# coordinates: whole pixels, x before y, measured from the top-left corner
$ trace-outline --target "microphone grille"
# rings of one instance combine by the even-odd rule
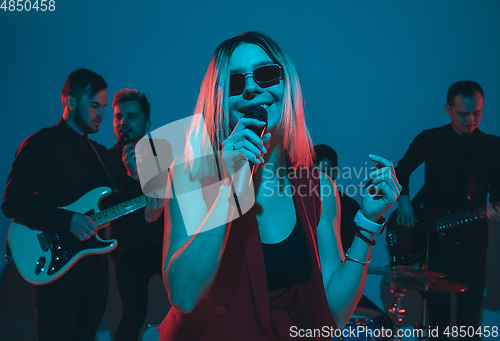
[[[255,118],[260,120],[264,122],[268,122],[268,114],[266,109],[259,105],[251,105],[253,106],[249,106],[244,115],[245,118]]]

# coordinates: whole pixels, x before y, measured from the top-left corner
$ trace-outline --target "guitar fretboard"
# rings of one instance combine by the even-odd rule
[[[474,221],[486,218],[487,217],[486,210],[486,206],[478,209],[464,212],[454,215],[447,217],[442,218],[437,220],[436,222],[438,230],[442,231],[444,230],[451,229],[460,225],[468,223]]]
[[[123,216],[138,210],[146,206],[147,202],[145,195],[135,198],[96,213],[89,216],[96,224],[98,227],[102,225],[117,219]]]

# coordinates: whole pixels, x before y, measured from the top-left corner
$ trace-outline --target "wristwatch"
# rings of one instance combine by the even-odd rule
[[[386,224],[386,220],[382,217],[375,223],[365,217],[362,212],[360,208],[356,214],[354,218],[354,221],[356,225],[357,226],[364,229],[368,231],[372,231],[377,229],[380,231],[376,233],[378,234],[382,234],[385,228]]]

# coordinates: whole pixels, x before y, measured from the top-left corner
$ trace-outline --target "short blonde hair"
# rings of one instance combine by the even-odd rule
[[[277,131],[283,138],[283,149],[286,153],[291,167],[312,167],[314,154],[313,145],[305,123],[303,104],[300,85],[296,70],[287,53],[268,36],[260,32],[250,31],[220,43],[209,64],[208,69],[202,83],[194,114],[194,118],[188,131],[184,157],[191,178],[201,178],[216,175],[218,171],[216,161],[213,157],[202,157],[222,150],[222,141],[228,138],[230,134],[228,98],[229,88],[229,65],[232,54],[236,47],[242,44],[254,44],[262,47],[272,60],[283,68],[284,98]]]

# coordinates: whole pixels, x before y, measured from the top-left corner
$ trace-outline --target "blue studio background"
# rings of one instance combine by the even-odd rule
[[[95,0],[79,1],[55,0],[56,11],[0,11],[0,91],[1,135],[0,181],[5,184],[15,152],[24,138],[41,128],[55,124],[62,114],[60,92],[67,75],[75,69],[85,67],[102,75],[108,84],[108,106],[99,133],[91,137],[109,148],[116,142],[112,129],[112,95],[122,88],[135,88],[146,93],[151,103],[153,130],[192,114],[202,79],[213,51],[220,42],[247,30],[259,30],[269,35],[288,51],[298,71],[302,86],[308,125],[315,144],[322,143],[330,145],[338,152],[341,177],[337,184],[359,201],[359,184],[371,163],[368,158],[369,153],[382,155],[396,164],[414,138],[423,130],[450,123],[444,111],[447,89],[454,82],[467,79],[478,81],[486,93],[480,130],[500,136],[500,0],[388,1],[384,0],[334,1],[261,0],[251,1],[168,1]],[[12,263],[0,262],[0,316],[0,339],[31,341],[34,337],[34,313],[32,287],[17,276]],[[488,274],[483,313],[483,325],[497,326],[500,319],[500,279],[499,256],[500,224],[491,222]],[[112,271],[109,303],[101,329],[103,337],[112,336],[119,320],[121,308]],[[386,309],[395,302],[380,276],[368,275],[365,295],[381,308]],[[166,313],[167,298],[159,277],[151,285],[149,323],[159,323]],[[403,324],[410,325],[420,320],[420,298],[416,292],[408,292],[402,303],[408,312]],[[372,251],[372,265],[381,266],[390,263],[383,234]],[[412,176],[411,193],[415,194],[423,183],[423,166]],[[10,220],[0,215],[0,240],[6,240]],[[5,252],[1,242],[0,253]]]

